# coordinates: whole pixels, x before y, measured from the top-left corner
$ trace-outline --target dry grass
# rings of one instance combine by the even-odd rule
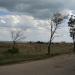
[[[48,44],[38,44],[34,43],[30,44],[28,43],[26,44],[17,44],[16,47],[19,48],[20,52],[26,54],[46,54],[47,52],[47,50]],[[72,52],[73,46],[73,44],[65,43],[58,43],[56,44],[52,44],[51,53],[60,53],[65,52],[63,53],[68,52]],[[1,53],[8,49],[12,47],[12,44],[0,44],[0,53]]]
[[[43,58],[47,57],[46,53],[47,55],[47,50],[48,44],[43,44],[31,43],[21,44],[17,44],[16,47],[19,48],[20,53],[18,54],[13,55],[7,54],[9,55],[4,55],[3,52],[4,52],[13,46],[11,45],[13,44],[4,43],[2,44],[0,44],[0,64],[8,64],[17,62],[27,60],[31,60]],[[57,44],[52,44],[51,53],[51,55],[58,55],[67,53],[71,53],[73,49],[73,44],[64,43],[61,43]]]

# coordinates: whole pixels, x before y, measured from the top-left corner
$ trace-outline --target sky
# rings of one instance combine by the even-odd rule
[[[74,14],[75,8],[74,9],[75,5],[75,0],[0,0],[0,40],[3,41],[7,41],[11,40],[11,36],[10,31],[13,30],[23,30],[25,31],[24,34],[26,36],[25,41],[45,41],[45,42],[49,41],[50,33],[50,26],[48,21],[52,16],[53,14],[57,12],[61,12],[61,13],[66,15],[68,14],[72,15],[70,14]],[[56,36],[53,41],[56,42],[64,42],[62,41],[68,42],[72,42],[72,38],[69,35],[69,30],[67,22],[68,22],[68,19],[65,19],[61,24],[61,28],[57,30],[56,34],[55,34]]]

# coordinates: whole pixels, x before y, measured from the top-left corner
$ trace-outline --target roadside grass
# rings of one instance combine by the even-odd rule
[[[51,54],[49,57],[47,54],[47,46],[49,45],[45,44],[18,44],[17,46],[19,49],[19,53],[14,54],[6,53],[7,54],[3,53],[11,47],[6,47],[8,46],[4,47],[3,46],[1,47],[0,45],[0,65],[14,64],[17,63],[29,61],[38,60],[44,59],[59,55],[64,54],[72,53],[73,45],[71,44],[65,44],[61,43],[63,44],[52,44],[51,50]]]

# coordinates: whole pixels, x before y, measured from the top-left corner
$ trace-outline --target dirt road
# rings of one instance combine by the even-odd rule
[[[51,58],[43,60],[36,61],[25,63],[12,65],[4,66],[0,66],[0,75],[75,75],[75,55],[74,54],[70,54],[68,55],[64,55],[58,56]]]

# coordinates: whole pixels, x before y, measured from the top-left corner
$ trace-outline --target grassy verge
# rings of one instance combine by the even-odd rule
[[[68,53],[62,53],[58,54],[60,53],[52,54],[50,56],[46,54],[40,55],[26,55],[22,54],[18,53],[20,54],[10,55],[4,55],[0,56],[0,65],[4,65],[13,64],[24,62],[32,61],[37,60],[41,60],[49,58],[60,55],[65,54],[70,54]]]
[[[46,55],[26,55],[22,54],[18,53],[20,54],[10,55],[4,55],[0,56],[0,65],[12,64],[21,62],[26,61],[38,60],[48,58],[49,56],[45,54]]]

